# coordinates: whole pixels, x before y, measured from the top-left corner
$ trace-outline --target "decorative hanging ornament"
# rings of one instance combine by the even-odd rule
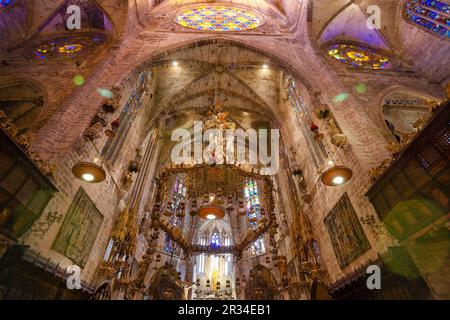
[[[313,133],[318,134],[319,134],[319,128],[315,123],[311,123],[310,129]]]

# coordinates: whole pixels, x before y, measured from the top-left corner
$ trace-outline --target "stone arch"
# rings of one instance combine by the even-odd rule
[[[275,277],[269,269],[262,265],[258,265],[250,270],[250,279],[249,279],[245,289],[245,295],[246,299],[251,300],[276,300],[279,294],[278,289],[278,285]]]
[[[47,102],[47,94],[41,85],[37,82],[31,79],[22,77],[18,78],[12,77],[6,77],[4,78],[0,78],[0,108],[6,115],[18,128],[20,133],[25,133],[29,134],[34,132],[40,128],[42,118]]]
[[[109,281],[105,281],[101,283],[100,283],[97,288],[92,295],[91,294],[90,300],[111,300],[112,298],[112,289],[111,285]]]
[[[392,127],[390,128],[389,123],[388,125],[389,118],[386,117],[386,110],[385,110],[387,99],[393,98],[397,95],[398,98],[402,96],[412,100],[419,99],[423,99],[423,109],[425,113],[426,107],[426,101],[440,101],[440,98],[437,97],[428,92],[423,91],[399,85],[395,85],[388,88],[379,94],[378,108],[378,114],[379,122],[387,136],[394,136],[397,140],[401,139],[401,135],[394,133]],[[403,132],[404,135],[413,132],[412,130],[409,132]],[[418,115],[416,119],[417,120],[421,117]]]
[[[153,276],[148,291],[151,300],[182,300],[184,292],[182,284],[179,279],[179,275],[174,266],[168,263],[158,269]]]
[[[311,286],[310,295],[311,300],[332,300],[332,298],[329,294],[328,291],[328,287],[321,282],[317,280],[314,280]]]
[[[259,44],[223,36],[215,36],[211,37],[201,37],[168,45],[146,54],[142,57],[128,63],[126,67],[111,68],[118,56],[112,54],[102,67],[105,70],[97,69],[97,73],[90,77],[82,90],[79,89],[65,99],[60,108],[62,112],[56,114],[48,121],[35,140],[34,149],[38,152],[42,151],[46,160],[55,161],[81,134],[83,130],[89,123],[103,100],[101,96],[95,94],[95,88],[105,87],[107,80],[110,86],[117,86],[128,81],[132,75],[138,74],[161,59],[184,48],[201,45],[214,44],[234,45],[263,55],[271,60],[273,64],[284,69],[301,82],[310,95],[314,97],[314,91],[312,85],[302,74],[300,69],[292,59],[272,48],[264,48]],[[79,125],[75,129],[68,131],[64,138],[57,134],[50,134],[62,128],[72,127],[75,122]],[[91,92],[89,96],[82,94],[87,90]],[[314,104],[319,103],[313,99]],[[79,108],[81,104],[85,108]]]
[[[277,66],[285,69],[299,80],[308,90],[312,90],[312,86],[310,83],[295,66],[295,63],[289,58],[272,49],[267,48],[263,48],[256,44],[240,39],[231,38],[224,36],[215,36],[211,37],[207,37],[191,39],[180,43],[172,44],[157,50],[147,55],[136,62],[129,73],[124,75],[122,79],[118,79],[120,83],[134,72],[139,72],[157,62],[181,50],[196,46],[200,46],[214,44],[221,44],[234,46],[260,54],[270,59]]]

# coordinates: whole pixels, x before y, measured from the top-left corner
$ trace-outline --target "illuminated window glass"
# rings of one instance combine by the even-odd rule
[[[203,253],[198,256],[198,267],[197,269],[199,274],[204,274],[205,270],[205,266],[206,254]],[[199,240],[199,244],[202,245],[206,245],[207,243],[208,235],[205,231],[200,238]]]
[[[411,23],[436,35],[450,39],[450,5],[442,1],[428,0],[409,0],[405,4],[404,13],[405,18]]]
[[[258,222],[261,218],[261,207],[257,183],[253,180],[247,180],[246,185],[244,190],[244,194],[247,205],[247,215],[249,223],[251,228],[256,229],[258,225]],[[265,252],[264,239],[262,235],[260,238],[253,243],[251,248],[252,254],[257,255],[264,254]]]
[[[329,56],[333,58],[342,63],[354,68],[363,68],[377,70],[383,70],[392,68],[391,58],[379,51],[375,49],[366,46],[342,43],[338,43],[336,44],[332,44],[327,47],[327,52]]]
[[[227,233],[225,231],[223,234],[224,244],[224,246],[230,246],[231,244],[230,239]]]
[[[173,202],[171,210],[174,212],[179,208],[180,204],[185,198],[186,193],[185,178],[185,174],[181,174],[176,176],[175,182],[173,190]],[[168,253],[174,253],[174,241],[166,234],[165,242],[164,251]],[[173,214],[170,219],[170,223],[176,226],[180,226],[182,221]]]
[[[206,256],[203,252],[202,255],[201,253],[198,259],[199,261],[198,267],[198,271],[200,274],[204,274],[205,270],[205,262]]]
[[[179,207],[181,202],[185,199],[186,193],[185,178],[185,174],[181,174],[176,177],[176,179],[173,191],[173,201],[174,199],[173,205],[173,209],[174,211],[178,209]]]
[[[310,117],[299,87],[296,80],[289,76],[286,80],[286,85],[289,103],[293,109],[300,127],[302,133],[306,141],[307,145],[312,157],[311,157],[316,168],[320,168],[325,162],[328,156],[328,154],[322,141],[314,140],[314,133],[310,129],[312,121]]]
[[[201,31],[217,31],[221,32],[249,30],[254,29],[263,24],[263,20],[259,15],[248,10],[222,6],[198,6],[200,7],[191,8],[183,10],[176,18],[176,22],[180,25],[184,27]]]
[[[136,86],[130,95],[119,117],[119,126],[117,129],[115,138],[109,138],[105,144],[101,152],[105,159],[114,164],[124,143],[130,129],[133,124],[135,118],[143,103],[144,98],[145,88],[152,75],[152,71],[146,71],[140,75]]]
[[[211,246],[215,246],[216,247],[220,246],[220,237],[218,233],[216,232],[214,233],[213,234],[211,238]]]
[[[13,5],[15,2],[15,0],[0,0],[0,7],[6,7],[10,5]]]

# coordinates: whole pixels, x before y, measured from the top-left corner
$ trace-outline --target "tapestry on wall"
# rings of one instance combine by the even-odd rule
[[[370,249],[371,247],[348,196],[346,192],[338,202],[325,219],[324,221],[331,239],[332,245],[341,269],[345,268],[348,265]]]
[[[69,258],[81,267],[84,267],[98,233],[103,220],[103,216],[95,206],[84,190],[80,188],[75,197],[65,217],[63,224],[53,245],[53,249]]]

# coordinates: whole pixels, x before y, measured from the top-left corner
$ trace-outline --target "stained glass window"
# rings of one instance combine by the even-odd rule
[[[314,139],[314,133],[309,129],[312,121],[309,115],[308,110],[306,106],[299,86],[296,80],[289,76],[286,80],[286,86],[289,102],[294,111],[298,121],[300,128],[308,146],[309,151],[310,150],[313,162],[316,168],[320,168],[325,162],[328,156],[328,154],[322,141]]]
[[[185,179],[185,174],[181,174],[176,176],[176,177],[173,189],[173,202],[171,210],[175,213],[179,207],[181,202],[185,199],[186,194]],[[166,235],[164,251],[168,253],[174,253],[174,246],[175,244],[171,238],[167,235]],[[170,224],[181,226],[182,222],[181,219],[177,218],[176,215],[172,215],[170,219]]]
[[[329,56],[345,64],[354,68],[367,68],[377,70],[383,70],[392,68],[392,62],[390,57],[379,51],[375,49],[366,46],[343,43],[338,43],[336,44],[332,44],[327,47],[327,52]]]
[[[254,29],[263,24],[263,20],[259,15],[248,10],[237,8],[222,6],[198,6],[200,7],[191,8],[183,10],[176,18],[176,22],[181,26],[201,31],[217,31],[221,32],[249,30]]]
[[[258,225],[258,221],[262,218],[261,211],[261,207],[257,183],[253,180],[248,180],[244,190],[245,200],[247,204],[247,215],[250,227],[256,229]],[[253,243],[251,248],[252,254],[256,255],[260,255],[265,253],[264,239],[262,235],[260,238]]]
[[[88,33],[84,34],[58,37],[46,41],[40,44],[31,52],[35,59],[43,60],[73,59],[87,56],[93,53],[100,46],[106,43],[107,39],[105,35],[98,33]]]
[[[437,35],[450,39],[450,4],[441,1],[429,0],[408,0],[405,5],[405,9],[404,13],[407,20],[413,24],[429,31]]]
[[[205,266],[206,254],[203,253],[199,255],[197,259],[198,265],[198,273],[203,274],[204,274],[205,270]],[[199,244],[202,245],[206,245],[207,243],[208,235],[205,231],[200,238]]]
[[[13,5],[15,1],[16,0],[0,0],[0,6],[1,8],[9,6],[9,5]]]
[[[220,245],[220,237],[218,233],[217,232],[213,233],[213,234],[211,238],[211,242],[210,245],[215,247],[219,247]]]
[[[119,117],[119,126],[116,132],[116,136],[107,140],[101,152],[104,157],[113,165],[117,159],[117,158],[135,118],[143,103],[145,91],[145,88],[151,79],[152,73],[151,71],[146,71],[140,74],[136,86],[131,93]]]

